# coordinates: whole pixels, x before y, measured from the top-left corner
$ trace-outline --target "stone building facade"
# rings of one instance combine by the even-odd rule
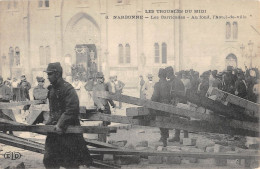
[[[92,57],[99,71],[103,71],[107,79],[112,74],[117,74],[119,79],[123,80],[129,88],[137,86],[139,74],[146,75],[151,72],[155,77],[160,67],[173,66],[175,71],[192,68],[201,72],[212,68],[222,70],[228,65],[240,67],[249,66],[252,58],[252,66],[258,66],[256,61],[259,57],[259,5],[259,1],[226,0],[228,1],[202,0],[191,1],[187,0],[18,0],[10,0],[8,1],[0,1],[0,73],[5,77],[18,77],[24,73],[30,82],[34,82],[36,76],[46,76],[43,72],[49,62],[61,62],[64,68],[64,76],[70,75],[70,67],[74,64],[83,64],[87,68]],[[183,13],[148,13],[154,10],[166,10],[183,10]],[[229,15],[236,16],[236,18],[215,19],[213,15],[218,17]],[[201,15],[210,17],[212,19],[200,19]],[[185,15],[185,19],[180,17]]]

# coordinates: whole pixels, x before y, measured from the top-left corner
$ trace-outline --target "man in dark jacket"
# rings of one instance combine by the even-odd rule
[[[238,97],[245,98],[246,100],[247,94],[247,86],[245,81],[243,72],[241,71],[240,70],[237,74],[237,81],[235,83],[235,95],[237,95]]]
[[[46,124],[47,125],[55,125],[55,129],[56,133],[48,133],[45,144],[45,150],[44,157],[43,161],[44,165],[47,169],[52,168],[60,168],[61,166],[67,168],[79,168],[80,165],[91,165],[92,161],[91,157],[87,148],[86,143],[84,139],[82,134],[73,134],[75,133],[67,134],[64,133],[68,126],[80,126],[79,117],[79,100],[77,95],[72,85],[62,79],[62,68],[59,62],[55,63],[50,63],[47,69],[48,79],[51,84],[48,88],[48,95],[50,111],[50,117]]]
[[[185,100],[178,97],[177,98],[177,94],[183,95],[184,97],[185,93],[185,87],[183,83],[179,78],[175,77],[173,68],[170,66],[165,68],[166,72],[166,79],[170,79],[168,80],[170,88],[171,103],[175,106],[180,102],[185,102]],[[175,132],[174,137],[168,140],[170,142],[176,142],[180,141],[180,131],[179,129],[175,129]],[[184,134],[185,138],[188,138],[188,131],[184,130]],[[179,118],[177,115],[176,118]]]
[[[0,77],[0,102],[10,102],[10,101],[12,97],[12,93],[10,88],[3,83],[3,79],[1,75]],[[12,110],[7,110],[9,109],[3,110],[5,109],[1,110],[0,108],[0,118],[6,119],[9,120],[16,121],[15,118],[14,114],[13,114]],[[8,132],[11,134],[13,134],[13,132],[11,131]],[[6,133],[6,131],[3,132]]]
[[[171,96],[169,90],[170,92],[170,86],[166,79],[166,73],[165,69],[160,68],[158,75],[159,79],[159,82],[155,83],[154,87],[154,91],[152,95],[151,100],[152,101],[163,103],[170,104],[171,100]],[[169,130],[164,128],[160,128],[161,132],[161,139],[163,143],[164,147],[168,146],[167,145],[167,139],[169,136]]]

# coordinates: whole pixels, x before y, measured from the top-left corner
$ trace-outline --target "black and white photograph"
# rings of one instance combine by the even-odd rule
[[[260,0],[0,0],[0,169],[86,169],[91,168],[154,169],[191,168],[201,169],[260,168],[260,140],[259,131],[260,97]]]

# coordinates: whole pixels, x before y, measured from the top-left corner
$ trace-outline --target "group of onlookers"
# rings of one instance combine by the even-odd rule
[[[246,69],[244,72],[240,69],[229,66],[223,72],[219,72],[216,70],[210,70],[206,71],[201,74],[193,69],[187,70],[182,70],[178,72],[174,73],[173,67],[166,67],[165,69],[161,68],[158,73],[159,81],[155,83],[153,79],[152,73],[147,75],[147,81],[140,75],[140,99],[149,99],[153,101],[169,104],[172,104],[176,106],[180,104],[188,104],[187,100],[180,96],[184,96],[188,93],[192,93],[202,97],[207,97],[211,96],[212,90],[216,88],[253,102],[259,102],[259,72],[257,68]],[[169,130],[161,128],[161,140],[165,146],[167,145],[167,139],[169,136]],[[174,137],[168,141],[180,141],[180,130],[176,129]],[[184,137],[188,137],[188,132],[184,130]]]

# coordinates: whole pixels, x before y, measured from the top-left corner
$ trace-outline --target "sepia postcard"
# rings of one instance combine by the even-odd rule
[[[257,168],[259,161],[259,124],[260,58],[260,0],[255,0],[0,0],[0,169],[10,169],[23,168],[27,169],[46,168],[159,168]],[[55,153],[66,162],[56,163],[46,162],[47,154],[75,136],[73,145],[78,144],[76,135],[83,135],[94,164],[68,165],[69,157],[61,157],[61,153]],[[73,118],[69,112],[74,110],[72,104],[79,115],[80,126],[72,126],[63,132],[60,118]],[[48,142],[51,136],[55,135],[69,139]],[[61,117],[52,123],[48,123],[53,116],[52,112]],[[183,85],[183,92],[179,91],[176,80]],[[61,81],[64,86],[64,90],[57,83]],[[69,153],[74,158],[79,154]],[[68,86],[72,86],[73,90],[71,94]],[[61,114],[55,112],[56,107]],[[76,149],[70,147],[68,151]],[[64,133],[60,134],[59,129]]]

